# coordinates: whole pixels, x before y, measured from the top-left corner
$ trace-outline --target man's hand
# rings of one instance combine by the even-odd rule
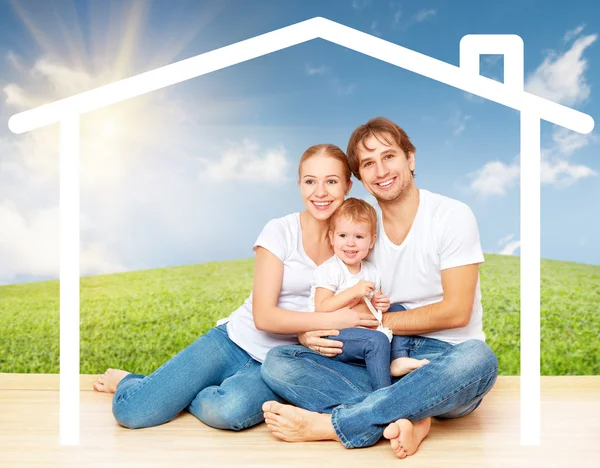
[[[301,344],[310,349],[326,357],[334,357],[342,352],[343,342],[325,338],[322,338],[326,336],[335,336],[339,335],[339,330],[319,330],[317,331],[311,331],[298,334],[298,338]]]
[[[376,310],[381,310],[379,311],[385,312],[389,309],[390,305],[390,298],[380,293],[376,294],[376,296],[375,294],[371,300],[371,304],[375,307]]]

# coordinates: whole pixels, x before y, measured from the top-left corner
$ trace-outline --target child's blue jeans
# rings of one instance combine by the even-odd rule
[[[333,358],[342,362],[365,364],[374,391],[391,385],[390,361],[402,357],[408,357],[409,342],[410,336],[394,336],[391,343],[385,334],[380,331],[362,328],[349,328],[341,330],[339,336],[331,336],[330,338],[344,343],[343,352]],[[407,310],[400,304],[392,304],[387,313]]]

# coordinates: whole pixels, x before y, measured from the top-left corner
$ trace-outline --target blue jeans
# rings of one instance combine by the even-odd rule
[[[385,334],[379,331],[361,328],[341,329],[339,335],[328,337],[344,343],[343,352],[333,358],[338,361],[357,364],[364,362],[369,375],[372,389],[376,390],[391,385],[390,361],[402,357],[408,357],[409,341],[410,337],[402,336],[394,336],[391,344]],[[407,310],[400,304],[393,304],[387,312],[397,312]]]
[[[422,337],[410,337],[409,357],[420,359],[429,359],[430,363],[399,379],[394,379],[393,385],[372,392],[368,373],[365,367],[337,361],[323,356],[303,346],[296,345],[276,347],[269,352],[261,368],[261,375],[268,386],[277,394],[294,405],[316,412],[331,413],[331,421],[337,435],[346,448],[366,447],[375,444],[381,437],[386,426],[390,423],[399,419],[418,421],[429,417],[454,418],[466,415],[475,410],[492,387],[497,377],[498,363],[496,356],[485,342],[478,340],[469,340],[454,346],[438,340]]]
[[[342,353],[332,358],[341,362],[359,364],[364,363],[368,372],[372,390],[376,390],[391,385],[390,362],[390,342],[387,336],[382,332],[375,330],[360,328],[350,328],[341,330],[338,336],[329,337],[344,343]]]
[[[155,426],[170,421],[183,410],[187,410],[207,425],[220,429],[241,430],[263,422],[262,404],[270,399],[281,401],[266,385],[260,375],[260,364],[229,339],[225,325],[221,325],[209,331],[148,376],[129,374],[119,382],[113,398],[113,413],[116,420],[123,426],[134,429]]]

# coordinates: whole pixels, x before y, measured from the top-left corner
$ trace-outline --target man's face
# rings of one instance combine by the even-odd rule
[[[415,167],[414,153],[409,153],[408,158],[405,152],[394,143],[390,135],[385,135],[385,139],[391,142],[389,146],[380,135],[368,137],[360,147],[358,152],[359,172],[364,186],[378,201],[385,202],[393,201],[405,196],[414,183],[412,172]]]

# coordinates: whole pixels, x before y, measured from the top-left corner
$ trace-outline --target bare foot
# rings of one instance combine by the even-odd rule
[[[429,363],[430,361],[426,359],[422,359],[420,360],[412,358],[405,357],[401,357],[396,359],[391,362],[390,367],[390,371],[392,376],[397,377],[405,375]]]
[[[423,440],[429,432],[431,424],[431,418],[427,418],[413,424],[412,422],[406,419],[401,419],[387,426],[383,434],[386,439],[390,440],[391,447],[397,457],[402,459],[414,454]]]
[[[273,435],[279,439],[289,442],[329,440],[339,441],[332,424],[330,415],[312,412],[289,405],[284,405],[274,401],[267,401],[262,407],[266,424]]]
[[[93,383],[93,389],[99,392],[114,393],[118,384],[129,372],[121,370],[108,368],[103,375],[98,376],[97,381]]]

